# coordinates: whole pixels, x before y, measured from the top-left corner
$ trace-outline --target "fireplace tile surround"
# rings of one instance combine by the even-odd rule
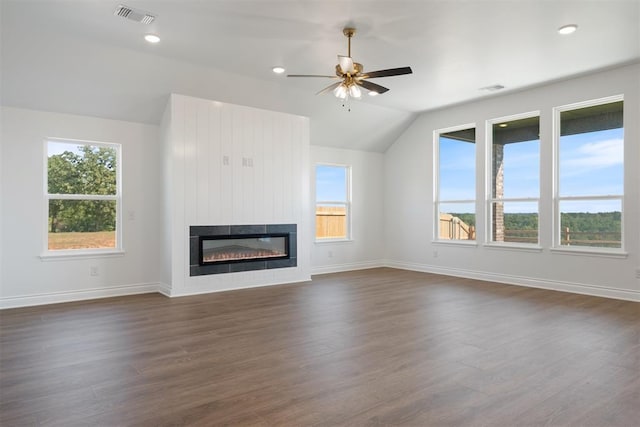
[[[262,224],[260,225],[225,225],[191,226],[189,239],[190,247],[190,276],[194,276],[249,271],[293,267],[297,267],[297,224]],[[288,257],[284,259],[264,259],[234,260],[229,262],[201,263],[201,244],[202,238],[211,237],[218,238],[227,236],[230,238],[248,236],[254,237],[259,236],[279,235],[288,234]]]

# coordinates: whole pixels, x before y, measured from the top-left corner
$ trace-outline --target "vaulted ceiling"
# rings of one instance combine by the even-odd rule
[[[519,1],[457,0],[428,1],[380,0],[341,1],[333,0],[145,0],[1,0],[1,99],[3,105],[158,124],[171,92],[310,116],[312,144],[383,152],[420,112],[517,90],[640,60],[640,1],[523,0]],[[332,81],[326,79],[293,79],[271,73],[272,66],[281,65],[293,74],[333,74],[337,54],[347,54],[347,44],[341,30],[347,25],[358,28],[352,43],[352,56],[368,70],[411,66],[414,74],[374,80],[391,90],[382,95],[352,102],[349,112],[332,95],[313,95]],[[112,14],[120,3],[157,14],[156,20],[147,26]],[[578,24],[578,32],[561,37],[556,30],[566,24]],[[159,34],[161,42],[152,46],[142,39],[145,33]],[[503,90],[493,93],[480,88],[502,84]]]

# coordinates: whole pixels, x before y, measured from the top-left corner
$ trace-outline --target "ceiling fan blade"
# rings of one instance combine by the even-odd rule
[[[331,91],[336,88],[344,82],[341,81],[339,81],[327,87],[316,93],[316,95],[320,95],[328,92]]]
[[[328,75],[287,75],[287,77],[313,77],[330,78],[334,78],[332,79],[338,78],[337,76],[333,75],[334,76]]]
[[[357,84],[372,92],[377,92],[375,93],[381,94],[387,92],[389,89],[374,83],[365,80],[361,80],[360,79],[356,80]]]
[[[373,78],[384,77],[395,76],[399,75],[412,74],[412,71],[410,67],[400,67],[402,68],[397,68],[375,71],[363,73],[361,77],[368,78]]]
[[[338,59],[340,67],[340,68],[344,74],[351,74],[351,75],[355,74],[354,64],[352,58],[348,56],[344,56],[338,55]]]

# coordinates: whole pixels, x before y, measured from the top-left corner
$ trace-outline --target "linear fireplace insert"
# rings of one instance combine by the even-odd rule
[[[289,234],[259,234],[257,235],[217,236],[200,236],[200,264],[204,265],[212,263],[228,262],[243,262],[249,260],[272,259],[284,259],[288,258],[289,248]]]
[[[267,224],[263,225],[238,225],[190,226],[190,276],[277,268],[292,267],[297,266],[297,233],[295,224]]]

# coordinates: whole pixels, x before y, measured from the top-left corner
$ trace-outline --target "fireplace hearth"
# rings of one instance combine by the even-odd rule
[[[267,224],[263,225],[234,225],[190,226],[190,275],[193,276],[278,268],[295,267],[297,263],[297,233],[295,224]]]

